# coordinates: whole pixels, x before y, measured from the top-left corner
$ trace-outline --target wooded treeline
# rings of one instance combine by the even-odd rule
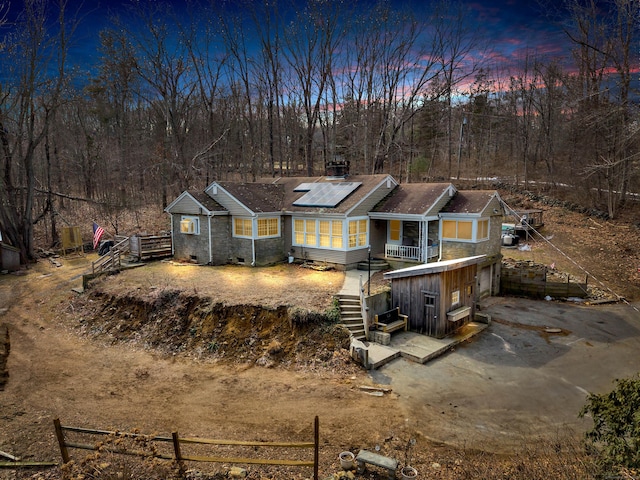
[[[213,180],[253,180],[262,176],[323,175],[327,161],[348,160],[352,174],[391,173],[403,182],[495,177],[548,189],[569,187],[585,205],[606,209],[612,218],[640,188],[637,98],[633,80],[637,74],[639,2],[624,0],[565,0],[562,5],[569,58],[543,56],[532,51],[510,65],[487,61],[493,54],[479,22],[463,4],[444,0],[417,11],[398,10],[384,0],[376,4],[336,0],[192,2],[178,11],[163,2],[135,2],[99,32],[97,65],[77,65],[73,53],[83,21],[82,12],[72,11],[67,0],[25,0],[20,15],[12,19],[0,5],[2,31],[0,93],[0,228],[5,240],[22,249],[24,262],[33,258],[33,226],[44,219],[53,242],[57,242],[56,213],[71,202],[90,202],[113,211],[156,203],[159,210],[185,189],[201,189]]]

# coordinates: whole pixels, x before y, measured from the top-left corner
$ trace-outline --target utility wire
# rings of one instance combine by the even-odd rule
[[[523,223],[523,217],[517,214],[516,210],[509,206],[504,200],[500,199],[501,202],[507,211],[520,223],[528,228],[530,228],[532,232],[547,243],[554,249],[590,277],[592,277],[596,282],[620,301],[634,309],[635,311],[640,313],[640,310],[635,306],[630,303],[623,297],[614,292],[611,288],[604,284],[600,279],[593,275],[582,266],[570,257],[543,235],[532,225],[528,223],[526,217]]]

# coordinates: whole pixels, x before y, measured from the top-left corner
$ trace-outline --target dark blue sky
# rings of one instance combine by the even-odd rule
[[[518,60],[529,54],[544,55],[548,58],[566,55],[568,41],[557,25],[545,17],[537,1],[517,0],[463,0],[464,4],[471,10],[473,19],[477,21],[477,26],[482,38],[488,42],[491,48],[490,63],[507,67],[517,64]],[[74,60],[82,67],[87,68],[98,61],[98,32],[109,24],[109,16],[113,13],[125,13],[129,0],[70,0],[68,11],[72,12],[79,8],[83,19],[82,23],[75,39],[75,45],[72,52]],[[397,5],[413,9],[417,14],[428,9],[429,2],[422,0],[391,0]],[[11,0],[13,12],[21,8],[22,0]],[[172,0],[173,5],[182,9],[187,3],[183,0]],[[373,4],[373,1],[361,0],[364,5]],[[155,0],[139,0],[143,2],[152,2]]]

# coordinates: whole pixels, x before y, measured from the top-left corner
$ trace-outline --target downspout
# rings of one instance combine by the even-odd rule
[[[255,217],[253,218],[252,219],[252,259],[251,266],[254,267],[256,266],[256,251],[255,240],[255,236],[254,232],[257,232],[257,222]]]
[[[211,225],[211,221],[212,213],[210,212],[206,215],[208,215],[208,229],[209,257],[209,265],[211,265],[213,261],[212,254],[212,240]]]
[[[172,253],[172,257],[175,256],[175,246],[174,233],[173,214],[170,214],[171,218],[171,237],[172,241],[171,243]]]
[[[442,259],[443,250],[442,247],[443,243],[442,232],[442,218],[440,218],[439,221],[439,243],[439,253],[438,261],[439,263]]]

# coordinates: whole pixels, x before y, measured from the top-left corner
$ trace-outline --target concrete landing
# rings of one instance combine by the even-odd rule
[[[401,356],[412,361],[423,364],[442,355],[459,344],[478,334],[486,328],[489,324],[470,322],[453,335],[442,339],[435,338],[412,332],[400,332],[392,334],[390,346],[386,346],[371,342],[365,343],[368,353],[368,366],[372,369],[376,369],[389,362]]]

